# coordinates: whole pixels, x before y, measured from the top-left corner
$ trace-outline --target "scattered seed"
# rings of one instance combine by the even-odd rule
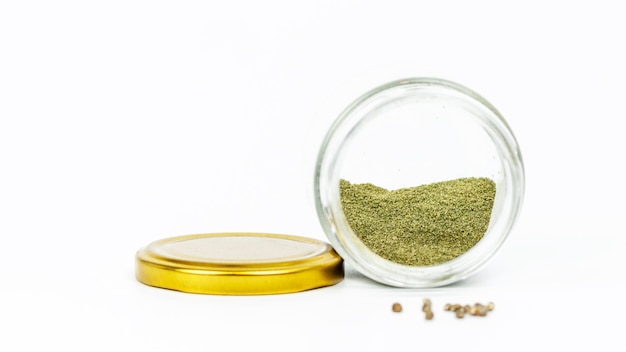
[[[425,298],[424,300],[423,298],[423,305],[422,309],[425,313],[426,312],[430,310],[431,310],[432,304],[432,303],[429,298]]]
[[[443,310],[454,312],[457,318],[463,318],[467,314],[474,316],[486,316],[488,312],[493,310],[495,308],[495,304],[493,302],[489,302],[486,306],[480,303],[476,303],[472,306],[468,305],[454,304],[446,303]],[[429,298],[424,298],[423,301],[422,311],[425,313],[425,318],[428,320],[432,320],[434,318],[434,314],[432,310],[432,302]],[[403,308],[401,304],[396,302],[392,306],[392,311],[398,313],[403,311]]]
[[[455,312],[462,308],[463,308],[463,306],[459,304],[452,304],[454,305],[450,305],[449,310]]]
[[[476,306],[476,311],[477,311],[476,315],[482,316],[486,316],[488,311],[488,310],[487,306],[481,304]]]
[[[462,307],[456,310],[455,311],[456,317],[459,318],[463,318],[466,312],[465,313],[465,309],[466,308]]]
[[[425,316],[427,320],[432,320],[434,316],[434,314],[432,311],[432,303],[430,299],[426,298],[423,299],[423,304],[422,311],[425,312]]]

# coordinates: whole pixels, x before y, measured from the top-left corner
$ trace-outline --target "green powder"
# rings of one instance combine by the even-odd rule
[[[495,183],[490,178],[461,178],[426,185],[389,191],[383,188],[370,184],[352,184],[344,179],[340,181],[341,200],[345,216],[351,228],[366,246],[381,257],[400,264],[415,266],[436,265],[453,259],[468,251],[481,239],[487,230],[489,224],[496,191]]]

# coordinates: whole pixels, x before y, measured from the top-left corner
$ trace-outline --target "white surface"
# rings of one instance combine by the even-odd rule
[[[625,350],[621,304],[626,291],[626,236],[622,221],[626,209],[623,166],[626,77],[623,11],[611,2],[526,2],[517,5],[493,1],[366,2],[358,1],[291,2],[263,1],[215,5],[206,1],[92,1],[5,1],[0,4],[0,266],[0,351],[216,350],[462,350]],[[134,254],[139,248],[163,237],[206,232],[247,231],[286,233],[324,239],[312,204],[313,161],[323,134],[340,110],[363,91],[383,82],[406,76],[436,76],[456,81],[479,92],[502,112],[518,138],[527,167],[527,194],[519,224],[491,264],[469,280],[442,289],[404,290],[377,285],[350,270],[346,280],[333,287],[298,294],[261,297],[224,297],[192,295],[146,287],[134,280]],[[441,309],[446,302],[470,303],[494,301],[497,309],[487,317],[458,320]],[[431,297],[436,319],[426,322],[421,312],[421,298]],[[406,307],[402,314],[391,314],[391,303],[398,301]]]

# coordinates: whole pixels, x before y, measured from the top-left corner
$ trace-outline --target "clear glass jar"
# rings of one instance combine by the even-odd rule
[[[472,90],[450,81],[432,78],[412,78],[390,82],[364,94],[345,109],[330,128],[320,149],[316,165],[314,195],[319,219],[330,242],[347,263],[368,277],[381,283],[398,287],[435,287],[445,285],[467,278],[483,267],[499,249],[512,229],[521,207],[524,191],[524,169],[520,150],[513,133],[500,113],[487,101]],[[480,241],[462,255],[441,264],[426,266],[403,265],[383,258],[368,248],[352,230],[343,211],[340,195],[340,178],[355,183],[370,183],[389,189],[398,189],[465,177],[487,177],[495,182],[496,192],[488,229]]]

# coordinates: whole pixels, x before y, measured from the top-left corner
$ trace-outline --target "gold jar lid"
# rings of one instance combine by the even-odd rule
[[[215,233],[173,237],[153,242],[136,253],[136,276],[139,281],[151,286],[193,293],[229,295],[259,295],[297,292],[336,284],[344,278],[343,261],[329,244],[313,239],[288,235],[252,233]]]

